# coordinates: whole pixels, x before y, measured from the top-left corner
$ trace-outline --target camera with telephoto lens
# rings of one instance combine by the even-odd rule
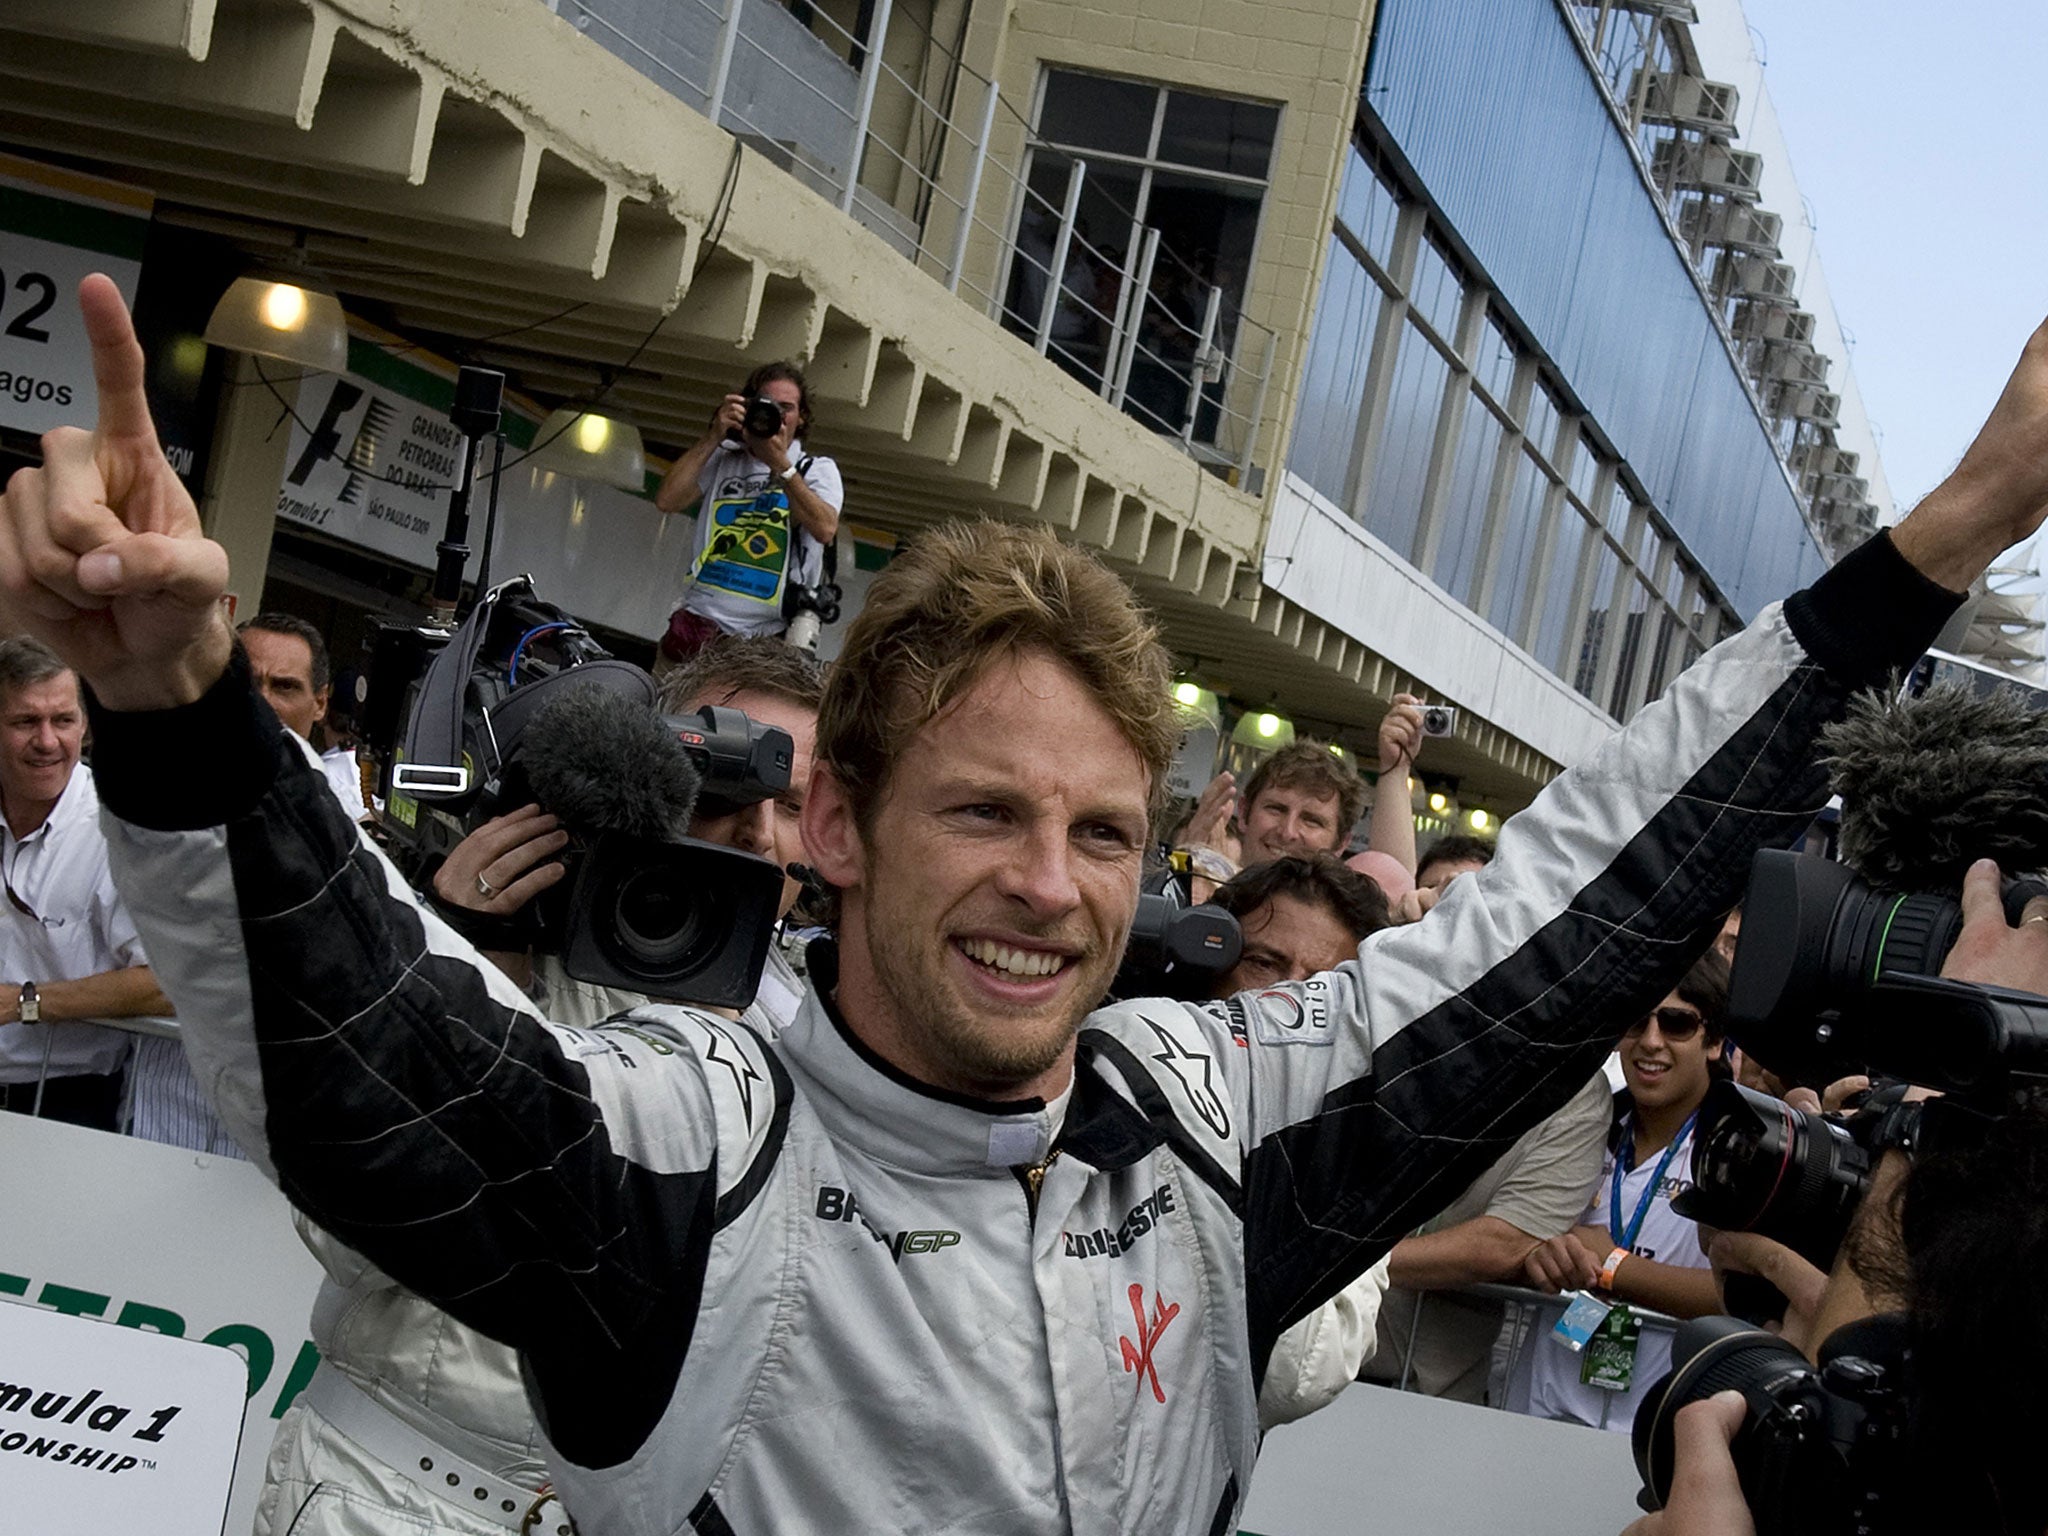
[[[1187,1001],[1201,1001],[1212,994],[1216,979],[1236,965],[1242,953],[1243,933],[1236,916],[1214,904],[1187,905],[1180,881],[1174,880],[1161,892],[1140,894],[1122,963],[1109,994],[1116,999],[1167,997]]]
[[[782,404],[766,396],[757,396],[745,404],[741,427],[746,436],[758,439],[774,438],[780,431],[783,421]]]
[[[1820,1086],[1854,1073],[1882,1074],[1950,1093],[1998,1092],[2011,1083],[2048,1079],[2048,999],[2012,990],[1943,979],[1938,973],[1962,927],[1961,905],[1952,893],[1884,891],[1869,885],[1844,866],[1812,856],[1767,850],[1756,854],[1743,907],[1743,926],[1730,981],[1728,1024],[1744,1050],[1785,1080]],[[2030,898],[2048,895],[2048,881],[2027,877],[2006,882],[2003,898],[2007,922],[2017,924]]]
[[[1897,1529],[1908,1459],[1902,1455],[1908,1420],[1906,1325],[1902,1317],[1867,1318],[1839,1330],[1823,1345],[1817,1368],[1786,1340],[1730,1318],[1704,1317],[1680,1324],[1673,1342],[1673,1370],[1649,1388],[1632,1425],[1632,1449],[1644,1485],[1641,1503],[1660,1510],[1669,1499],[1675,1470],[1674,1418],[1681,1408],[1725,1390],[1740,1392],[1748,1412],[1729,1449],[1759,1536],[1848,1536]]]
[[[655,683],[643,669],[612,657],[572,616],[540,600],[522,576],[487,591],[453,633],[373,636],[365,686],[366,719],[387,721],[384,830],[394,863],[422,889],[451,850],[483,822],[534,801],[557,816],[572,838],[561,857],[568,875],[508,920],[443,913],[486,948],[534,948],[560,955],[568,974],[588,982],[708,1005],[741,1007],[752,998],[777,916],[783,871],[764,858],[678,835],[693,794],[699,814],[722,814],[786,789],[794,754],[789,734],[723,707],[665,720],[655,711]]]
[[[2013,1089],[2048,1077],[2048,999],[1944,978],[1937,974],[1961,930],[1961,905],[1952,895],[1880,891],[1840,864],[1811,856],[1766,850],[1755,855],[1730,987],[1729,1031],[1757,1061],[1785,1079],[1818,1087],[1854,1073],[1895,1080],[1848,1117],[1812,1113],[1726,1081],[1711,1086],[1698,1112],[1691,1187],[1672,1202],[1676,1212],[1711,1228],[1754,1232],[1782,1243],[1820,1268],[1831,1265],[1881,1155],[1890,1147],[1913,1152],[1923,1139],[1966,1138],[2008,1103]],[[1731,1276],[1726,1301],[1731,1311],[1760,1322],[1782,1315],[1784,1297],[1755,1276]],[[2048,884],[2029,877],[2006,883],[2006,920],[2016,922],[2031,897],[2048,893]],[[1941,1089],[1950,1097],[1926,1104],[1899,1101],[1906,1083]]]

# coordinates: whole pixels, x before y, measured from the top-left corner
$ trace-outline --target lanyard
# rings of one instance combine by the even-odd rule
[[[1617,1246],[1632,1251],[1649,1208],[1675,1155],[1691,1134],[1697,1115],[1697,1111],[1684,1122],[1678,1134],[1664,1152],[1625,1230],[1621,1224],[1622,1187],[1625,1172],[1633,1159],[1633,1117],[1627,1123],[1616,1157],[1612,1185],[1609,1219],[1610,1235]]]

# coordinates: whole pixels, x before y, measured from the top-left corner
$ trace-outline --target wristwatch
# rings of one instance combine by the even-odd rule
[[[20,984],[17,1011],[19,1021],[25,1023],[40,1023],[40,1000],[35,983],[31,981],[25,981]]]
[[[798,465],[790,464],[776,477],[779,482],[787,484],[793,480],[798,474]]]

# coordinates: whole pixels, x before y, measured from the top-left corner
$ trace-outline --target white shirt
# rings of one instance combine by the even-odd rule
[[[0,863],[7,889],[33,916],[21,912],[13,899],[0,901],[0,979],[10,983],[69,981],[147,963],[135,928],[113,886],[98,820],[99,804],[90,768],[77,764],[61,796],[42,825],[19,840],[0,818]],[[0,1083],[36,1082],[47,1061],[51,1078],[117,1071],[129,1053],[130,1036],[117,1029],[83,1020],[44,1025],[0,1024]]]
[[[692,563],[692,584],[676,605],[712,621],[729,633],[752,636],[780,634],[786,628],[781,609],[786,579],[814,586],[822,577],[823,545],[795,522],[786,488],[745,448],[721,445],[711,456],[697,480],[700,494]],[[802,474],[808,488],[837,512],[843,505],[843,480],[834,460],[817,455]],[[803,462],[802,443],[792,442],[787,454],[792,465]]]
[[[349,749],[337,747],[322,753],[319,759],[322,769],[337,799],[352,822],[361,822],[368,814],[361,787],[361,773],[355,753]]]
[[[1582,1358],[1556,1339],[1550,1329],[1562,1312],[1562,1304],[1542,1310],[1522,1355],[1528,1362],[1526,1411],[1537,1416],[1588,1424],[1628,1434],[1637,1408],[1648,1388],[1670,1370],[1672,1335],[1668,1327],[1643,1327],[1629,1389],[1625,1392],[1608,1391],[1579,1382]],[[1709,1262],[1699,1247],[1697,1223],[1670,1210],[1671,1199],[1691,1186],[1692,1140],[1690,1128],[1680,1141],[1648,1206],[1630,1252],[1640,1257],[1676,1267],[1708,1269]],[[1642,1158],[1635,1169],[1623,1172],[1619,1223],[1625,1230],[1664,1158],[1660,1152]],[[1581,1223],[1610,1231],[1615,1152],[1611,1149],[1604,1160],[1599,1185]],[[1520,1407],[1521,1393],[1511,1387],[1510,1405]]]

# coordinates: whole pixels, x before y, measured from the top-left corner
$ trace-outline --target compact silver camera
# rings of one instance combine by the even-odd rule
[[[1454,707],[1436,704],[1422,706],[1422,731],[1425,736],[1438,737],[1449,737],[1455,733],[1458,712]]]

